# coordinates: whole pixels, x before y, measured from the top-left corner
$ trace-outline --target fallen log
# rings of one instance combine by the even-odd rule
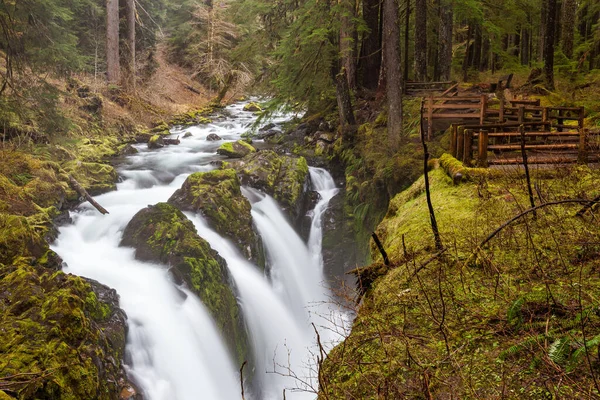
[[[72,187],[80,196],[84,198],[102,214],[109,214],[109,212],[93,199],[81,185],[70,175],[68,175],[70,183]]]
[[[178,137],[174,139],[170,138],[164,138],[163,141],[164,145],[179,145],[180,143],[179,135]]]

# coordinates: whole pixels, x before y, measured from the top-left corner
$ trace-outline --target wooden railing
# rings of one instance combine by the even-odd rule
[[[421,94],[429,92],[455,92],[458,88],[458,83],[451,81],[429,82],[413,82],[409,81],[404,83],[404,89],[406,94],[411,95]]]
[[[531,157],[528,155],[529,162],[533,164],[581,163],[596,162],[600,157],[600,132],[581,128],[569,131],[531,130],[535,128],[546,127],[549,122],[531,122],[518,125],[518,131],[514,131],[515,124],[511,123],[506,124],[461,126],[453,125],[450,151],[453,156],[462,161],[467,166],[487,167],[491,164],[519,164],[523,163],[522,151],[537,154]],[[493,159],[489,159],[490,152],[497,156]]]

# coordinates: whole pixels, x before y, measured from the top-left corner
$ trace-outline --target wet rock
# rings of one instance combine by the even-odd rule
[[[238,174],[243,185],[247,185],[262,190],[275,198],[294,222],[302,215],[305,204],[305,195],[308,184],[308,166],[306,160],[302,157],[294,157],[286,155],[279,155],[269,149],[251,154],[238,161],[230,162],[231,168],[235,169]]]
[[[0,368],[3,376],[28,374],[29,378],[10,388],[10,394],[20,399],[91,399],[110,400],[118,398],[122,388],[120,382],[128,384],[122,361],[125,349],[126,333],[126,316],[118,306],[118,297],[115,291],[96,282],[50,270],[28,260],[20,259],[6,266],[0,264],[0,326]]]
[[[264,126],[259,129],[259,132],[264,132],[272,130],[277,126],[273,123],[270,123]]]
[[[218,135],[214,133],[212,133],[208,135],[206,139],[208,141],[218,141],[223,139]]]
[[[272,129],[270,130],[264,131],[258,134],[257,137],[259,139],[266,139],[274,136],[278,134],[281,134],[281,132],[277,130]]]
[[[217,154],[223,155],[232,158],[241,158],[251,153],[255,153],[256,149],[252,146],[243,140],[239,140],[235,142],[229,142],[225,143],[217,150]]]
[[[172,205],[165,203],[159,203],[139,211],[128,224],[125,229],[121,245],[135,248],[135,258],[144,261],[159,262],[176,269],[189,288],[197,294],[212,315],[216,324],[239,364],[248,356],[248,340],[246,336],[244,323],[233,290],[229,285],[230,280],[225,261],[205,240],[199,237],[193,224],[182,212]]]
[[[129,144],[127,144],[119,151],[119,155],[131,155],[139,153],[139,152],[136,148]]]
[[[164,141],[161,135],[154,135],[149,139],[148,144],[148,148],[151,149],[157,149],[161,148],[165,146]]]
[[[184,138],[188,138],[193,136],[194,135],[190,132],[186,132],[183,137]]]
[[[201,213],[205,218],[210,226],[221,235],[231,240],[246,258],[255,262],[264,268],[264,258],[262,254],[262,246],[253,228],[250,203],[242,194],[238,177],[234,169],[224,169],[207,172],[200,172],[190,175],[181,187],[171,197],[168,202],[181,210]]]

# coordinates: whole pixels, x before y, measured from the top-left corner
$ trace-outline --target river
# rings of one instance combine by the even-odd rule
[[[257,118],[253,113],[243,111],[244,102],[226,107],[226,117],[209,124],[172,132],[174,137],[190,132],[193,136],[181,139],[182,144],[149,151],[146,145],[137,145],[139,153],[127,157],[118,169],[122,179],[115,191],[94,198],[111,212],[103,216],[85,202],[72,214],[73,224],[61,227],[59,236],[52,247],[65,261],[64,271],[96,280],[118,291],[121,308],[127,313],[129,328],[126,349],[126,371],[148,400],[229,400],[241,398],[238,365],[233,365],[232,359],[211,317],[196,295],[173,282],[165,266],[135,261],[133,249],[119,246],[125,226],[138,211],[147,206],[166,201],[191,173],[216,169],[212,162],[223,159],[215,151],[223,142],[237,140]],[[333,302],[330,288],[325,280],[322,252],[322,217],[330,201],[337,193],[334,180],[326,170],[310,167],[312,189],[320,194],[319,201],[310,213],[311,225],[308,241],[302,240],[272,197],[251,188],[244,188],[243,193],[251,201],[254,224],[264,243],[268,263],[267,274],[244,259],[233,245],[212,230],[199,215],[186,213],[201,235],[227,261],[228,269],[237,289],[239,303],[244,314],[254,357],[254,378],[246,399],[281,399],[284,388],[288,399],[316,397],[316,337],[313,324],[320,333],[322,343],[327,350],[340,341],[349,324],[350,317]],[[281,114],[271,122],[279,125],[290,117]],[[212,132],[223,139],[215,142],[205,140]]]

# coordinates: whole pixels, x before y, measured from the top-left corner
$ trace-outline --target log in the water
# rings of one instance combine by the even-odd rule
[[[109,214],[109,212],[93,199],[81,185],[70,175],[68,175],[70,183],[72,187],[80,196],[84,198],[97,209],[102,215]]]

